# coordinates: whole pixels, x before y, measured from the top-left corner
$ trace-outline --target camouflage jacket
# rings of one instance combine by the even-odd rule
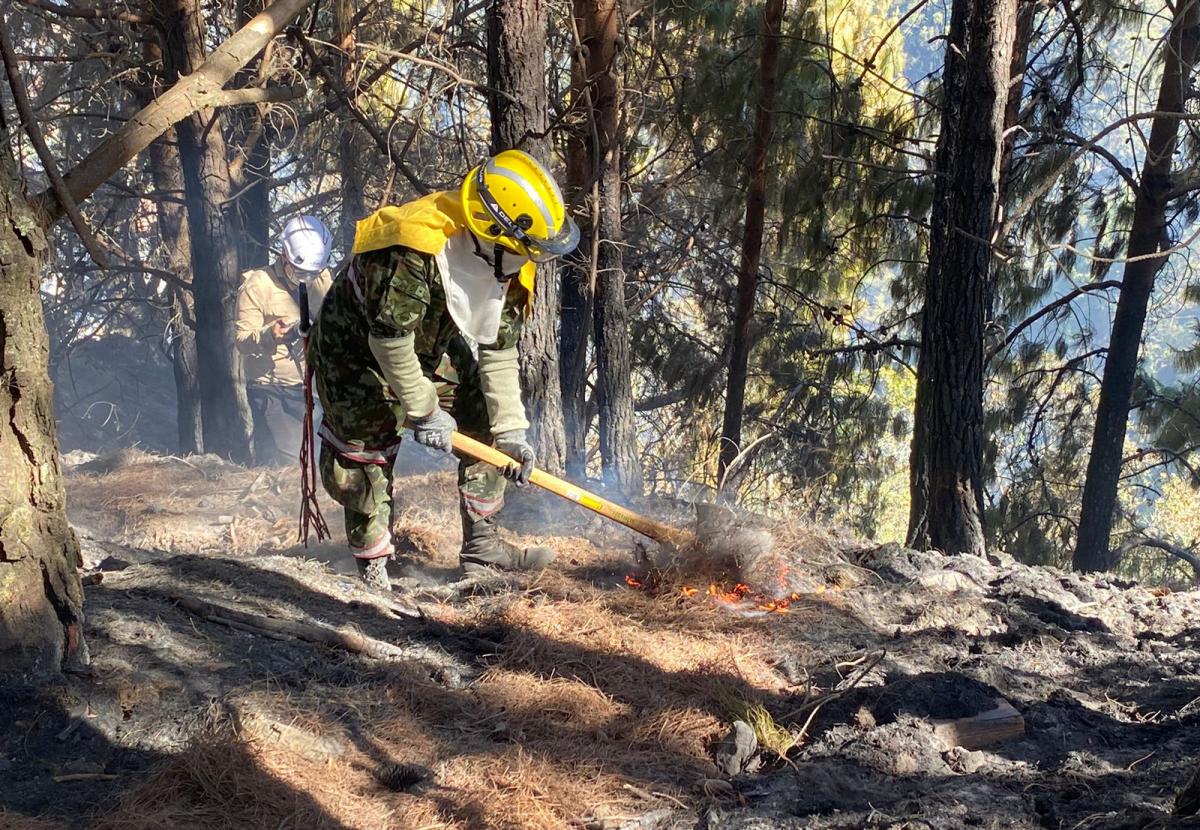
[[[368,334],[387,339],[414,334],[416,352],[426,377],[444,379],[438,370],[453,343],[463,343],[448,311],[444,287],[434,257],[398,246],[355,255],[349,266],[340,271],[326,295],[319,315],[309,336],[308,355],[324,413],[321,436],[346,456],[378,461],[395,452],[403,428],[404,412],[369,347]],[[496,343],[478,348],[494,351],[517,346],[529,298],[528,290],[516,280],[510,280]]]

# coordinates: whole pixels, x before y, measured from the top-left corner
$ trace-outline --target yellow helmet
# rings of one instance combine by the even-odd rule
[[[553,178],[534,158],[519,150],[506,150],[492,157],[471,170],[463,180],[461,197],[468,228],[478,237],[538,262],[544,262],[574,250],[579,242],[579,228],[567,212],[561,190]]]

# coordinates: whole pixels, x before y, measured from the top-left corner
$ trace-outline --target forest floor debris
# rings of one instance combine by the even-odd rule
[[[395,519],[408,562],[396,564],[392,596],[360,587],[339,545],[297,546],[290,470],[245,470],[208,457],[171,458],[126,451],[120,456],[69,458],[68,494],[92,581],[86,589],[92,673],[43,690],[1,687],[0,828],[129,830],[160,827],[447,828],[1079,828],[1187,827],[1169,813],[1200,758],[1200,597],[1021,565],[1005,555],[957,558],[847,540],[803,528],[773,526],[775,564],[756,562],[798,598],[773,612],[717,600],[685,574],[650,591],[629,588],[633,537],[549,505],[551,497],[521,493],[507,513],[534,540],[558,547],[559,561],[545,574],[456,583],[453,566],[458,537],[452,473],[434,470],[403,479]],[[1018,713],[1023,730],[974,748],[955,746],[944,725],[993,711],[1002,703]]]

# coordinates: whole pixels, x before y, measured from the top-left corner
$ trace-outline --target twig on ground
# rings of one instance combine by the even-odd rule
[[[783,715],[783,719],[792,719],[840,698],[857,686],[865,677],[886,655],[886,650],[881,650],[872,656],[850,680],[842,684],[836,689],[826,694],[807,702],[796,709]],[[865,656],[851,663],[843,663],[838,666],[855,665],[868,658]],[[805,725],[805,730],[812,719],[811,715]]]
[[[188,611],[224,624],[234,621],[265,636],[282,635],[303,641],[326,645],[378,659],[405,659],[411,656],[402,648],[373,638],[348,628],[335,628],[318,624],[265,616],[230,608],[193,597],[168,596],[166,598]]]

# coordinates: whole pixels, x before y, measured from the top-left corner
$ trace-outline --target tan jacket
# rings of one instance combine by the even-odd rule
[[[241,353],[247,382],[251,384],[294,385],[302,383],[303,379],[286,343],[276,341],[272,333],[273,324],[279,319],[294,324],[299,321],[299,310],[295,290],[283,274],[282,263],[277,262],[264,269],[255,269],[245,272],[237,301],[236,342]],[[315,319],[332,281],[331,271],[327,268],[309,285],[308,292],[311,318]]]

